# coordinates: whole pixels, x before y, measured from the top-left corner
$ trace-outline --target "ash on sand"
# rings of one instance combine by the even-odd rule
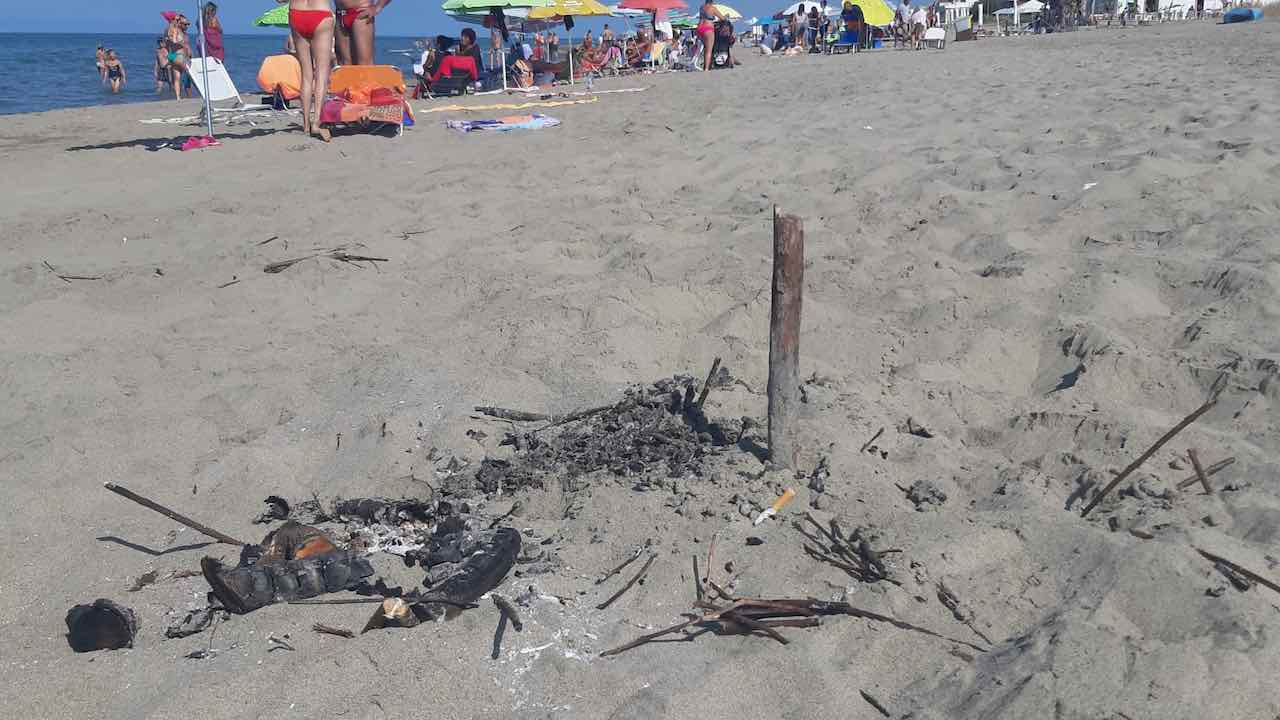
[[[485,458],[474,477],[474,484],[468,487],[464,481],[451,483],[447,490],[454,494],[511,492],[524,488],[545,488],[550,478],[557,478],[568,490],[582,486],[588,474],[603,472],[623,478],[654,476],[671,477],[701,476],[707,471],[706,461],[713,448],[734,445],[742,439],[743,421],[709,421],[695,402],[699,381],[683,374],[645,386],[628,387],[622,400],[613,405],[579,413],[580,419],[556,422],[533,431],[510,433],[502,443],[516,448],[512,459]],[[712,387],[725,384],[729,374],[723,370],[712,380]]]

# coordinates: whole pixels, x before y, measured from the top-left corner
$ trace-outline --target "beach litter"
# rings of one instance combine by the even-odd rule
[[[446,127],[466,133],[478,131],[495,132],[504,132],[518,130],[531,130],[551,128],[560,125],[560,121],[555,118],[539,114],[510,116],[494,119],[468,120],[451,120],[445,122]]]
[[[138,623],[133,610],[107,599],[99,598],[88,604],[75,605],[66,613],[65,622],[68,630],[66,637],[71,648],[76,652],[81,653],[99,650],[112,650],[131,647],[138,630]]]

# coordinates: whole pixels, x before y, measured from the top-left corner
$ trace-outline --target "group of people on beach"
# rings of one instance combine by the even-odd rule
[[[330,138],[328,130],[321,126],[320,115],[335,59],[342,65],[373,65],[375,55],[375,18],[390,4],[391,0],[337,0],[336,9],[331,0],[288,0],[290,39],[302,71],[300,99],[302,106],[304,133],[321,138],[327,142]]]
[[[828,39],[834,37],[833,30],[839,27],[838,43],[854,45],[855,50],[870,46],[870,28],[866,23],[863,11],[857,0],[844,0],[838,18],[838,26],[826,0],[814,4],[801,3],[775,29],[771,36],[764,39],[761,44],[766,53],[782,52],[788,55],[822,51],[828,44]],[[923,47],[925,29],[938,25],[941,14],[938,10],[936,0],[917,0],[917,4],[912,4],[911,0],[902,0],[894,9],[894,21],[888,32],[897,40],[912,47]]]
[[[100,44],[96,50],[96,66],[104,86],[109,86],[112,94],[118,94],[127,82],[127,71],[116,50],[107,48]]]
[[[190,59],[196,56],[194,48],[203,48],[204,56],[225,61],[222,26],[217,14],[218,9],[216,3],[208,2],[202,6],[203,42],[194,45],[188,34],[192,24],[184,14],[176,12],[165,13],[167,25],[162,35],[157,37],[153,61],[153,73],[156,95],[161,94],[167,85],[172,88],[175,99],[194,94],[194,85],[188,73]],[[119,93],[127,83],[127,70],[117,51],[99,45],[96,54],[96,65],[104,85],[109,86],[112,93]]]

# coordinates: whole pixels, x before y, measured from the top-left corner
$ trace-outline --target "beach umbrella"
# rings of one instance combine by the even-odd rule
[[[550,0],[549,4],[531,9],[528,16],[532,19],[550,19],[555,18],[559,23],[564,18],[568,18],[576,16],[607,16],[612,15],[612,11],[606,6],[595,0]],[[570,83],[573,84],[572,32],[566,24],[569,46],[569,69]]]
[[[725,19],[733,21],[736,20],[741,20],[743,17],[741,13],[732,7],[724,4],[714,4],[714,7],[723,15]]]
[[[446,13],[455,12],[471,15],[479,13],[503,12],[505,24],[505,10],[512,8],[529,8],[542,6],[548,4],[549,0],[447,0],[441,7]],[[503,89],[507,91],[505,37],[504,39],[504,47],[501,53]]]
[[[624,9],[644,10],[655,14],[675,9],[686,9],[688,5],[682,0],[622,0],[618,7]]]
[[[804,0],[789,6],[784,10],[774,15],[774,19],[782,19],[788,16],[793,15],[797,12],[799,7],[803,4],[806,14],[811,9],[816,8],[821,12],[820,0]],[[839,14],[839,9],[833,6],[829,5],[826,11],[826,15],[830,16]]]
[[[287,5],[280,5],[262,14],[253,23],[254,26],[263,27],[289,27],[289,9]]]
[[[541,32],[558,24],[547,20],[533,20],[528,17],[529,8],[511,8],[504,10],[504,15],[508,29],[519,33]],[[484,26],[490,16],[486,14],[479,14],[467,12],[448,12],[447,15],[452,19],[467,24]]]
[[[889,6],[886,0],[857,0],[854,4],[860,7],[863,13],[864,22],[868,25],[882,27],[892,25],[895,17],[895,10]]]
[[[685,29],[693,28],[697,26],[699,22],[698,19],[688,16],[673,16],[668,18],[673,27]]]

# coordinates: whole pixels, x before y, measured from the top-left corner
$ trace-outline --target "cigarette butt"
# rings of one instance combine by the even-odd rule
[[[753,525],[759,525],[767,519],[774,516],[783,508],[793,500],[796,494],[793,488],[787,488],[781,496],[779,496],[771,506],[760,513],[753,521]]]
[[[782,509],[794,499],[796,492],[791,488],[787,488],[781,496],[775,501],[771,507],[775,514]]]

